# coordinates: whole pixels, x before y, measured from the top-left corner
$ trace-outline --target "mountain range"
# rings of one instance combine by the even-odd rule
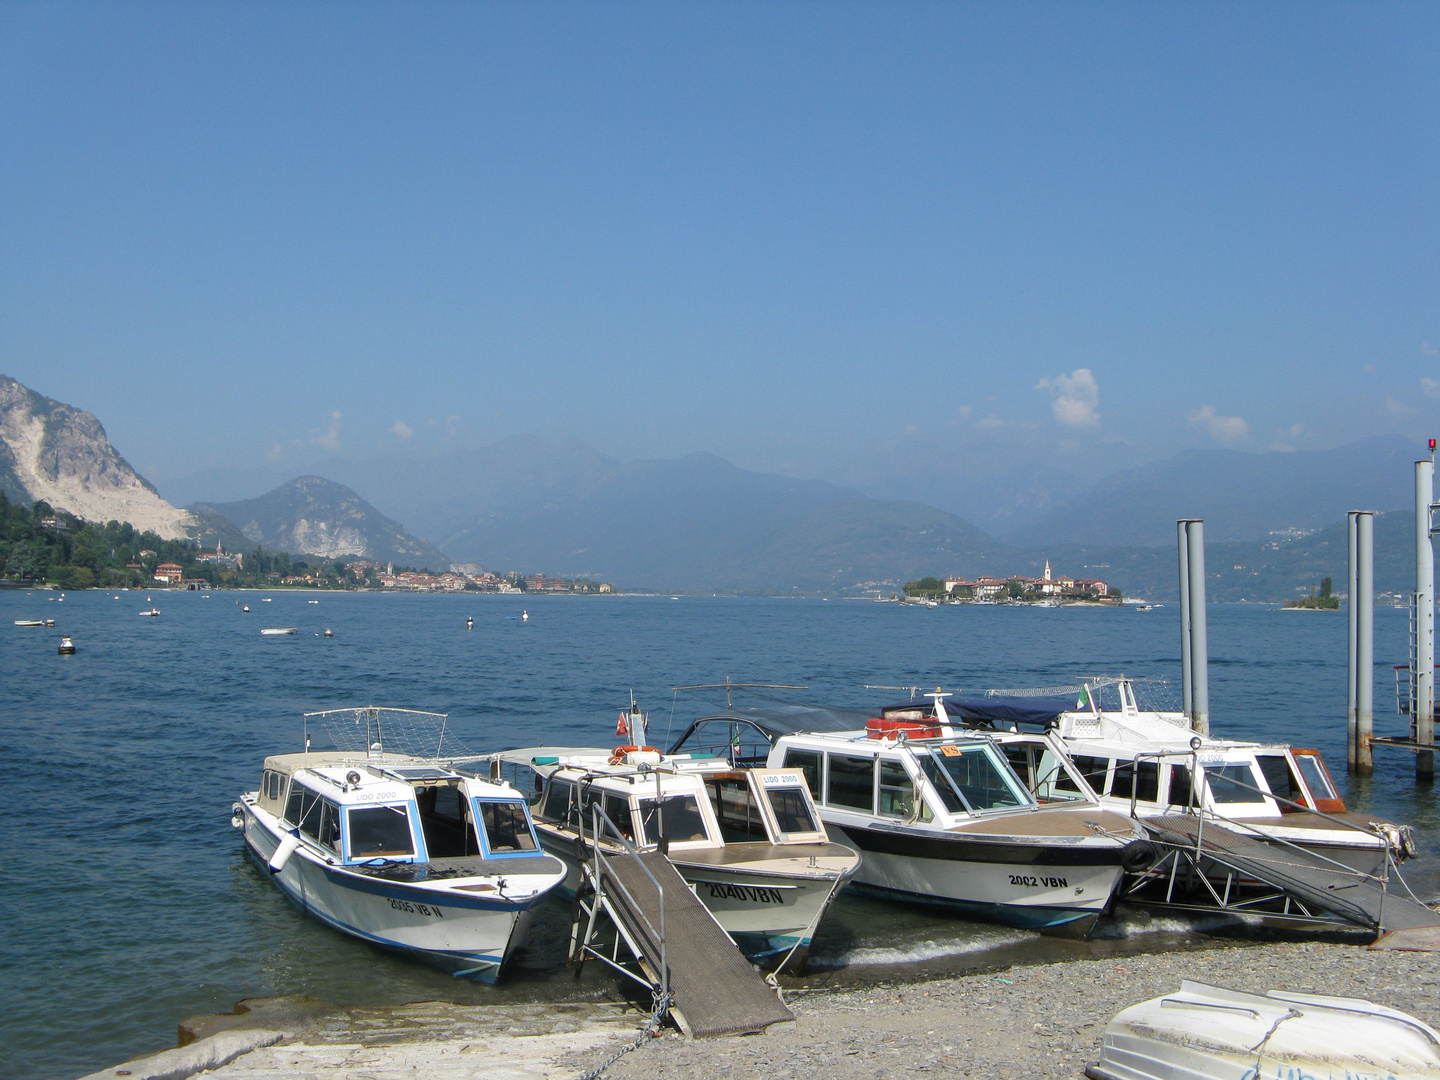
[[[1190,451],[1154,465],[1117,472],[1084,491],[1071,476],[1019,471],[1013,481],[1034,486],[1012,506],[1011,521],[1030,518],[1000,539],[924,498],[892,498],[840,484],[750,471],[703,452],[676,459],[619,461],[579,442],[516,437],[434,458],[326,459],[300,478],[258,470],[203,473],[174,488],[192,497],[187,511],[169,504],[114,451],[95,417],[0,378],[0,487],[10,498],[39,499],[93,521],[113,518],[242,550],[256,544],[297,554],[348,555],[440,570],[456,560],[496,570],[609,580],[629,589],[770,594],[836,593],[870,586],[887,590],[924,575],[1037,574],[1047,557],[1057,572],[1108,580],[1126,591],[1161,599],[1175,592],[1174,520],[1185,515],[1206,518],[1214,599],[1281,599],[1345,570],[1343,511],[1355,506],[1392,511],[1411,505],[1411,445],[1396,438],[1369,439],[1337,450],[1257,454],[1234,451]],[[1384,515],[1377,527],[1377,588],[1403,588],[1408,546],[1403,513]],[[918,473],[907,480],[916,496],[925,493]]]

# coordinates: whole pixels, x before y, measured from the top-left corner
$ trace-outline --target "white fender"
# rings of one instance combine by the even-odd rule
[[[298,832],[291,832],[284,837],[266,865],[272,874],[277,874],[282,871],[300,843]]]
[[[244,820],[243,807],[238,802],[232,806],[232,812],[231,823],[234,828],[240,829],[244,827]]]

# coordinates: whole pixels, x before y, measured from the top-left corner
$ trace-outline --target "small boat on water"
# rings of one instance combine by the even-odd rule
[[[1123,1010],[1106,1026],[1099,1059],[1084,1070],[1091,1080],[1399,1080],[1431,1080],[1440,1074],[1440,1033],[1411,1015],[1361,999],[1272,990],[1261,996],[1184,980],[1180,992],[1144,1002]]]
[[[261,635],[266,636],[290,636],[298,634],[298,628],[294,627],[285,627],[283,628],[267,628],[260,631]]]
[[[71,637],[67,635],[63,635],[57,650],[59,655],[74,655],[76,652],[76,648]]]
[[[507,784],[488,779],[425,753],[396,752],[388,747],[442,749],[445,715],[373,707],[306,714],[306,747],[311,727],[322,727],[341,750],[274,755],[265,759],[258,790],[243,793],[232,808],[232,824],[243,831],[246,846],[292,903],[325,924],[360,939],[426,960],[455,974],[493,983],[526,934],[536,906],[565,879],[565,865],[541,851],[523,795]]]
[[[139,612],[139,615],[146,617],[158,617],[160,614],[159,608],[153,608],[146,609]]]
[[[861,859],[851,848],[829,841],[800,773],[793,770],[736,770],[721,759],[666,756],[644,744],[645,719],[638,709],[620,715],[623,734],[636,742],[612,749],[535,747],[493,754],[501,769],[514,770],[517,787],[536,791],[532,809],[542,847],[567,863],[564,893],[573,896],[582,879],[581,862],[595,842],[608,854],[622,850],[621,837],[638,851],[662,851],[715,919],[748,958],[771,967],[802,967],[815,931],[838,891],[855,873]],[[597,811],[606,824],[597,841],[591,818]]]
[[[54,627],[54,620],[28,619],[18,619],[14,621],[14,625],[18,627],[43,627],[47,625]]]

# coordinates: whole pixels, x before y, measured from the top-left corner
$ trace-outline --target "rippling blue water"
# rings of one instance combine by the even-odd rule
[[[340,595],[237,593],[73,593],[54,603],[43,593],[0,592],[0,748],[9,764],[0,783],[6,862],[0,885],[5,930],[0,985],[0,1050],[8,1077],[71,1077],[173,1042],[176,1022],[247,997],[306,992],[345,1004],[444,998],[466,1001],[606,994],[608,981],[560,976],[568,911],[557,902],[547,909],[509,984],[487,990],[384,954],[326,929],[297,913],[246,859],[228,819],[233,796],[255,786],[264,754],[298,749],[302,711],[371,703],[448,712],[457,737],[478,748],[558,742],[607,745],[630,688],[650,711],[657,737],[671,721],[672,686],[724,680],[808,685],[795,699],[871,706],[897,696],[862,685],[1029,686],[1059,684],[1102,672],[1178,679],[1178,610],[1019,609],[1001,606],[930,609],[850,602],[714,599]],[[1315,744],[1344,773],[1345,616],[1281,612],[1255,605],[1210,608],[1211,700],[1216,734]],[[815,948],[821,965],[924,964],[937,957],[1043,948],[1058,956],[1107,946],[1066,943],[846,898]],[[1410,756],[1391,751],[1371,783],[1349,786],[1352,804],[1417,824],[1429,849],[1440,831],[1433,792],[1414,788]],[[1390,662],[1405,660],[1405,614],[1377,611],[1377,704],[1391,703]],[[1432,895],[1440,886],[1433,854],[1410,877]],[[14,618],[56,618],[55,629],[16,629]],[[696,710],[683,696],[673,712],[676,731]],[[75,636],[78,656],[55,654],[61,632]],[[261,627],[294,625],[298,637],[264,638]],[[149,594],[163,615],[141,619]],[[1384,716],[1381,728],[1400,732],[1402,720]]]

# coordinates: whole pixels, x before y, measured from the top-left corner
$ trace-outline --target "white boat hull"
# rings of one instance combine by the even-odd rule
[[[928,855],[902,851],[906,838],[850,826],[829,825],[832,838],[860,850],[864,859],[852,885],[856,891],[955,911],[1026,929],[1048,929],[1075,924],[1072,928],[1084,933],[1107,908],[1122,876],[1117,851],[1095,854],[1093,863],[1070,861],[1069,853],[1056,848],[1053,861],[1047,861],[1043,845],[1029,862],[1012,861],[1005,845],[946,840],[943,834],[918,837]],[[933,857],[937,845],[955,848],[945,857]],[[879,843],[893,850],[879,850]]]
[[[467,975],[484,982],[494,982],[508,957],[522,942],[534,910],[546,893],[515,901],[482,895],[461,895],[452,890],[368,876],[324,861],[312,849],[301,845],[278,872],[269,874],[283,893],[303,911],[335,929],[383,947],[412,953],[457,975]],[[244,806],[243,830],[247,846],[266,870],[282,839],[248,804]]]

